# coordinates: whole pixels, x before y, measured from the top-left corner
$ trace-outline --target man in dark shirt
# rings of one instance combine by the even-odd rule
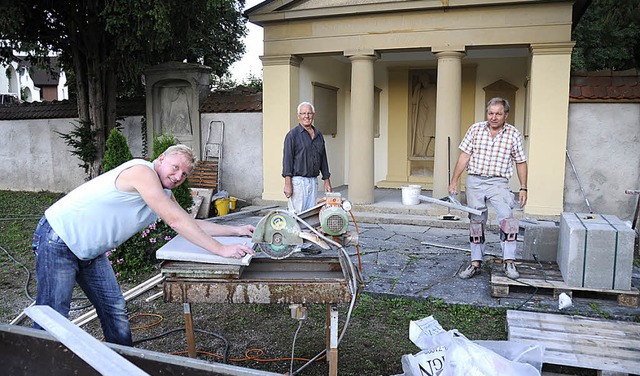
[[[321,172],[325,191],[331,193],[332,189],[324,139],[322,133],[312,125],[315,113],[314,106],[308,102],[301,102],[297,108],[297,116],[299,120],[299,124],[288,132],[285,138],[284,145],[283,168],[282,175],[285,179],[284,190],[285,197],[290,198],[289,204],[290,208],[299,213],[312,207],[316,204],[317,192],[317,177]]]

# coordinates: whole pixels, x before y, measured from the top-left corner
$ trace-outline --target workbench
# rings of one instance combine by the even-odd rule
[[[165,302],[183,303],[189,357],[197,356],[190,303],[270,304],[327,304],[326,324],[326,348],[329,367],[329,375],[337,375],[338,353],[338,316],[337,303],[350,303],[353,298],[352,284],[355,280],[337,255],[332,257],[313,256],[305,257],[299,254],[280,260],[272,259],[258,252],[251,260],[248,266],[237,265],[211,264],[196,262],[165,260],[160,269],[164,278],[163,291]]]

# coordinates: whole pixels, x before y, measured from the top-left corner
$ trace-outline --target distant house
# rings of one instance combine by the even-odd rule
[[[40,89],[40,96],[42,101],[51,101],[68,99],[68,91],[66,87],[66,74],[56,66],[57,58],[50,58],[50,69],[47,69],[35,67],[29,68],[31,73],[30,75],[36,88]]]
[[[15,55],[13,61],[8,64],[0,65],[4,75],[0,75],[0,93],[17,95],[19,101],[24,102],[52,101],[68,99],[68,90],[66,84],[66,74],[56,66],[57,58],[53,57],[48,58],[48,64],[51,68],[44,68],[36,66],[25,60],[25,56]]]

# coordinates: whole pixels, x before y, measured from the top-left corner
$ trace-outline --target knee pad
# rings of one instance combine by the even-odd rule
[[[519,222],[516,218],[510,217],[502,220],[500,227],[500,237],[501,241],[512,242],[517,240],[517,236],[519,231]]]
[[[484,228],[484,224],[481,222],[471,222],[469,227],[470,233],[470,242],[476,244],[480,244],[485,242]]]

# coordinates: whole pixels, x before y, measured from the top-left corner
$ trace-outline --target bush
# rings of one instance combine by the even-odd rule
[[[129,148],[125,137],[117,128],[113,128],[110,133],[106,141],[105,153],[102,161],[103,165],[103,173],[108,171],[134,158]]]
[[[118,279],[125,280],[133,280],[136,276],[146,274],[153,270],[156,263],[155,252],[175,236],[175,232],[167,225],[163,221],[159,220],[142,231],[136,234],[117,248],[106,253],[110,261]]]

